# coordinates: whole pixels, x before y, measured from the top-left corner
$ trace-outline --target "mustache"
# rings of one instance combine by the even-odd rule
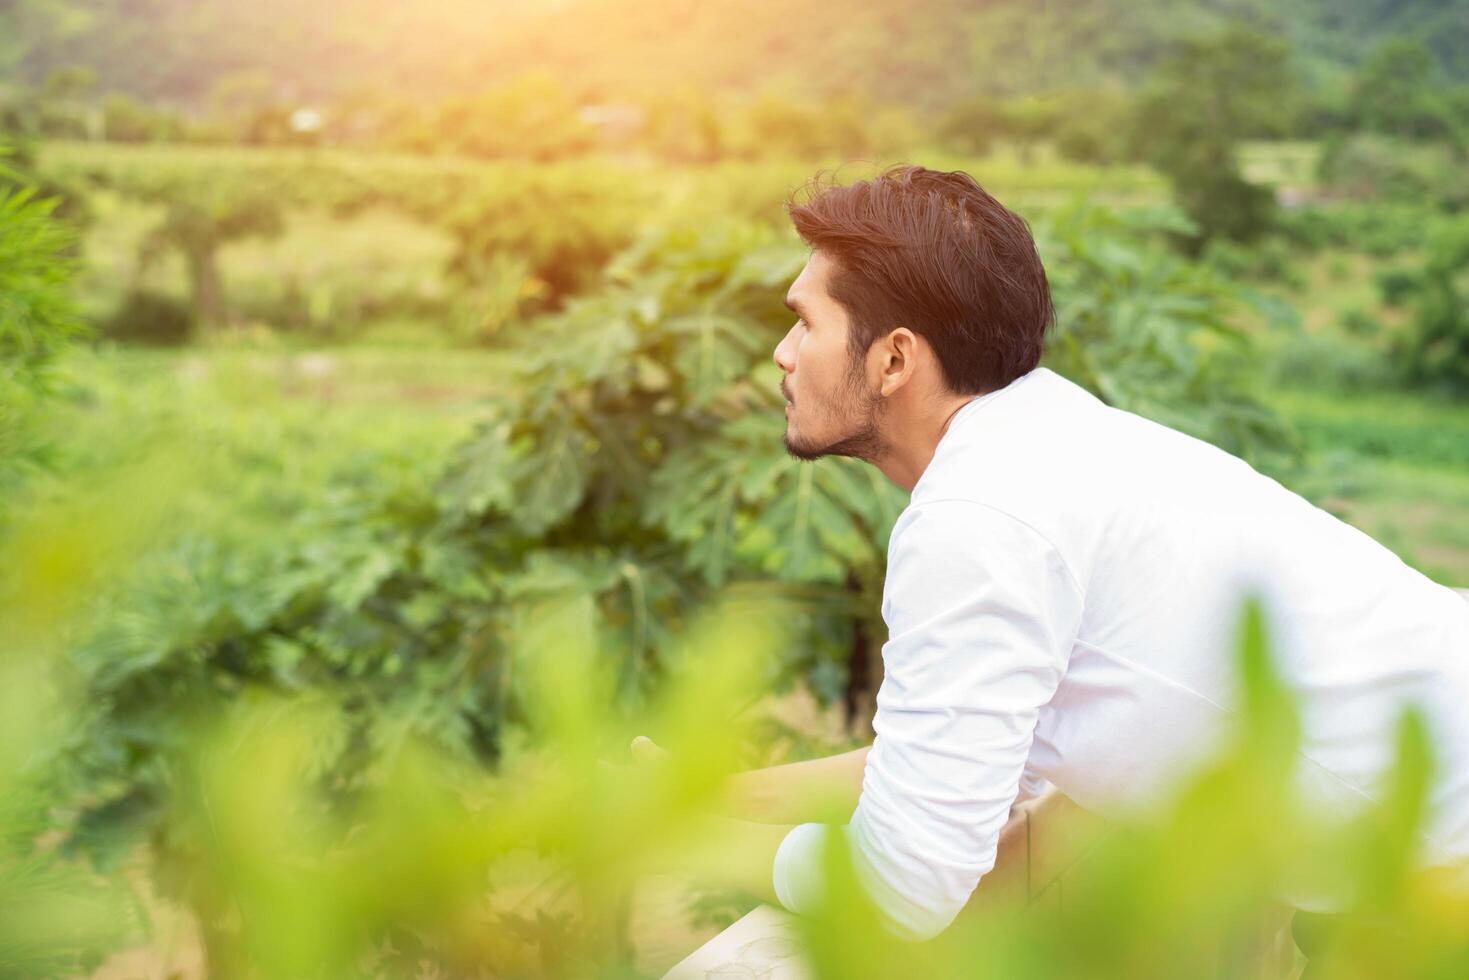
[[[794,402],[787,390],[784,378],[779,385],[779,390],[784,399],[788,402]]]

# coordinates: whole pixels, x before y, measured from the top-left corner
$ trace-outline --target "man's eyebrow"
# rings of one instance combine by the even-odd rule
[[[807,313],[804,307],[799,300],[794,301],[786,296],[783,300],[785,306],[803,319],[809,322],[810,318]]]

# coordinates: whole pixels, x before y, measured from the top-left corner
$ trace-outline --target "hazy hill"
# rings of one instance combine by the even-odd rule
[[[1469,78],[1469,0],[978,0],[560,0],[531,4],[501,0],[8,0],[0,3],[0,37],[9,33],[11,72],[36,82],[55,67],[81,64],[94,68],[100,87],[171,102],[199,103],[220,79],[252,72],[287,98],[309,99],[372,91],[425,96],[481,89],[529,68],[549,69],[580,93],[602,97],[687,86],[745,92],[773,85],[814,96],[861,94],[921,107],[938,107],[975,92],[1017,93],[1059,86],[1132,81],[1179,33],[1206,30],[1225,18],[1249,20],[1292,39],[1303,75],[1318,81],[1342,72],[1385,36],[1407,34],[1427,40],[1453,78]]]

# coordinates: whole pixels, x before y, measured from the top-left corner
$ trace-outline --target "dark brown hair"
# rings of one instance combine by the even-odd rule
[[[803,240],[835,261],[830,293],[847,311],[851,322],[850,347],[854,357],[862,356],[876,339],[903,325],[923,337],[936,352],[947,387],[956,394],[978,394],[1004,386],[1037,366],[1054,313],[1046,276],[1026,222],[1000,204],[967,173],[934,171],[917,165],[900,165],[854,184],[823,186],[820,173],[787,200],[786,209]],[[810,199],[798,203],[803,190]]]

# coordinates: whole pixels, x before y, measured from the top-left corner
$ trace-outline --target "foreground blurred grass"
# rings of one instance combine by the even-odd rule
[[[743,708],[760,695],[778,623],[776,611],[745,600],[719,603],[686,632],[663,695],[635,727],[609,713],[613,665],[597,656],[588,599],[549,599],[524,610],[532,628],[519,637],[531,737],[513,744],[497,773],[467,767],[426,741],[407,740],[387,763],[382,779],[344,799],[324,785],[312,765],[320,739],[331,737],[330,704],[246,688],[223,710],[200,715],[175,753],[179,773],[166,804],[182,861],[171,870],[202,915],[210,976],[419,976],[637,976],[626,928],[626,897],[642,874],[674,867],[741,860],[738,854],[710,855],[707,815],[750,734]],[[1414,867],[1415,837],[1433,757],[1420,719],[1405,715],[1384,806],[1349,824],[1298,810],[1290,786],[1299,726],[1292,697],[1272,670],[1265,622],[1248,606],[1241,621],[1238,664],[1246,691],[1230,751],[1181,787],[1173,801],[1113,827],[1069,881],[1064,915],[1040,915],[1003,903],[966,916],[936,941],[916,946],[889,937],[840,853],[830,854],[828,906],[800,924],[815,976],[1179,977],[1242,976],[1255,929],[1287,889],[1305,887],[1346,897],[1350,918],[1325,976],[1462,977],[1469,968],[1469,897]],[[4,606],[7,642],[0,654],[0,795],[8,816],[46,813],[48,760],[78,706],[60,664],[69,616],[157,530],[193,473],[186,463],[153,457],[86,493],[30,511],[6,543]],[[65,865],[32,836],[10,834],[0,855],[0,949],[9,973],[61,976],[116,939],[128,920],[121,885]],[[633,731],[647,731],[675,750],[667,766],[619,766]]]
[[[731,770],[742,729],[737,717],[763,680],[761,625],[771,618],[747,609],[694,630],[663,703],[643,723],[682,749],[678,765],[651,772],[609,768],[601,760],[632,733],[612,729],[604,710],[612,667],[595,656],[586,608],[572,600],[535,609],[537,628],[523,637],[534,653],[523,657],[537,743],[509,756],[494,780],[413,739],[387,762],[385,777],[343,805],[311,769],[319,740],[330,737],[330,704],[246,689],[223,714],[200,715],[172,757],[180,774],[167,805],[180,863],[170,870],[203,918],[211,975],[342,976],[387,955],[373,943],[401,930],[420,929],[446,962],[477,963],[501,973],[584,971],[588,964],[626,960],[626,941],[616,923],[626,886],[654,849],[699,846],[690,814],[714,792],[719,775]],[[68,617],[155,532],[194,473],[155,457],[93,492],[33,509],[6,542],[3,618],[8,628],[0,662],[5,726],[0,785],[9,834],[0,861],[0,958],[7,974],[65,975],[129,930],[121,882],[95,879],[40,845],[56,749],[81,706],[65,685],[64,653]],[[525,852],[560,859],[543,906],[500,911],[499,932],[471,914],[490,895],[525,889]],[[567,905],[580,909],[578,933],[561,924]],[[378,967],[396,975],[413,967],[389,959]]]

